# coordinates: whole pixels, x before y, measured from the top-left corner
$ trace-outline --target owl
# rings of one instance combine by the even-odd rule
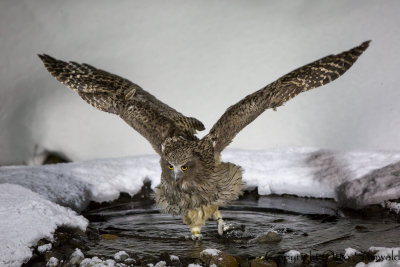
[[[229,107],[208,133],[201,139],[196,136],[196,132],[204,130],[204,125],[198,119],[185,116],[140,87],[126,79],[89,65],[72,62],[65,62],[44,54],[39,56],[47,70],[60,82],[74,90],[83,100],[100,110],[118,115],[135,130],[148,140],[160,157],[161,181],[154,191],[157,205],[167,213],[182,216],[183,222],[189,226],[193,240],[202,239],[201,228],[209,218],[216,220],[218,233],[222,236],[227,227],[218,208],[238,198],[242,192],[244,184],[242,180],[242,167],[229,162],[223,162],[220,155],[238,133],[267,109],[275,109],[298,94],[323,85],[336,79],[348,70],[369,45],[369,40],[352,49],[336,55],[330,55],[292,71],[265,87],[247,96],[237,103]]]

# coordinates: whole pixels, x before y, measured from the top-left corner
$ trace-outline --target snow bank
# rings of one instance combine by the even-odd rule
[[[400,180],[398,176],[400,169],[400,153],[388,152],[340,152],[307,148],[285,148],[259,151],[228,150],[223,153],[222,157],[223,161],[230,161],[242,166],[244,170],[244,178],[247,188],[258,187],[259,193],[263,195],[274,194],[292,194],[300,196],[334,198],[340,201],[344,206],[357,207],[380,203],[387,200],[400,198]],[[154,188],[160,181],[159,157],[155,155],[96,160],[74,163],[39,166],[12,166],[0,167],[0,183],[12,183],[24,186],[54,202],[78,210],[83,210],[90,201],[104,202],[118,198],[120,192],[125,192],[132,195],[138,192],[146,179],[150,179]]]
[[[153,156],[144,156],[123,158],[94,160],[90,161],[74,163],[52,165],[34,166],[12,166],[0,167],[0,183],[12,183],[24,186],[52,201],[63,206],[67,206],[79,211],[83,210],[91,200],[96,202],[110,201],[118,198],[120,192],[125,192],[130,194],[134,194],[141,188],[146,177],[151,178],[153,186],[159,183],[161,171],[158,162],[159,158],[155,155]]]
[[[45,199],[28,189],[18,185],[8,184],[0,184],[0,234],[1,238],[0,247],[0,266],[19,266],[28,260],[32,255],[31,247],[37,244],[38,240],[42,238],[52,239],[54,231],[60,226],[65,226],[76,227],[85,230],[88,223],[86,219],[68,208],[62,207]]]

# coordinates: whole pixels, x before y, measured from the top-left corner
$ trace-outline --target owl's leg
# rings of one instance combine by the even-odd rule
[[[217,208],[213,215],[213,219],[217,221],[218,233],[221,236],[225,233],[223,232],[227,230],[225,229],[227,226],[223,219],[222,220],[222,216],[220,212]]]
[[[204,215],[205,215],[202,209],[200,207],[199,209],[195,209],[187,211],[183,216],[183,222],[189,226],[192,234],[191,239],[194,240],[202,240],[201,229],[201,228],[205,223],[206,220]]]

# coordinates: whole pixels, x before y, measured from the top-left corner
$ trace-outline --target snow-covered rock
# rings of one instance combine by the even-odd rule
[[[350,257],[354,256],[352,255],[360,254],[360,251],[357,250],[353,248],[348,247],[350,248],[346,248],[345,251],[344,258],[347,259]]]
[[[0,234],[1,238],[0,247],[0,266],[19,266],[28,260],[32,255],[32,247],[42,238],[52,239],[54,231],[60,226],[67,226],[76,227],[85,230],[88,223],[86,219],[70,209],[63,207],[44,199],[40,195],[18,185],[8,184],[0,184]]]
[[[129,254],[127,252],[123,251],[120,251],[114,254],[114,259],[117,261],[124,261],[129,258]]]
[[[47,251],[51,250],[52,246],[52,244],[50,243],[46,244],[45,244],[38,247],[37,249],[39,253],[43,253]]]
[[[117,198],[122,191],[130,194],[135,194],[141,187],[146,177],[152,178],[153,185],[158,184],[160,179],[160,168],[158,162],[158,156],[149,156],[134,157],[111,159],[103,159],[84,162],[51,165],[35,166],[12,166],[0,167],[0,183],[10,183],[22,185],[50,200],[61,205],[70,207],[78,211],[83,210],[90,201],[95,201],[100,202],[113,200]]]
[[[200,255],[205,254],[203,255],[218,256],[221,252],[221,251],[217,249],[213,249],[209,248],[208,249],[204,249],[200,254]]]
[[[46,267],[55,267],[59,264],[59,260],[56,258],[55,257],[51,257],[46,264]]]
[[[0,197],[0,232],[8,242],[2,242],[0,246],[1,260],[9,265],[21,264],[31,256],[30,247],[43,237],[51,239],[53,231],[60,225],[68,225],[85,229],[88,221],[71,210],[60,206],[55,203],[78,210],[83,210],[90,201],[102,202],[116,199],[122,191],[132,195],[138,192],[147,179],[151,180],[153,189],[160,181],[160,171],[158,155],[96,160],[74,163],[38,166],[12,166],[0,167],[0,191],[4,192]],[[306,148],[288,148],[256,151],[226,150],[221,157],[225,161],[231,161],[243,167],[244,171],[243,177],[248,189],[258,187],[259,194],[294,194],[300,196],[323,197],[336,198],[344,205],[352,207],[360,207],[370,204],[377,204],[392,199],[400,198],[400,153],[388,152],[339,152]],[[394,211],[398,205],[392,205]],[[16,221],[23,223],[17,226]]]
[[[391,267],[400,266],[400,247],[391,248],[381,247],[371,247],[368,249],[372,252],[375,252],[375,260],[372,262],[366,264],[362,262],[358,263],[355,267]]]
[[[343,205],[351,207],[360,207],[371,204],[377,204],[387,200],[400,198],[400,153],[390,152],[340,152],[307,148],[283,148],[259,151],[230,150],[224,151],[221,158],[225,161],[230,161],[243,167],[244,171],[243,177],[247,188],[258,187],[259,194],[263,195],[274,194],[290,194],[313,197],[334,198],[340,201]],[[92,160],[84,162],[38,166],[12,166],[0,167],[0,183],[12,183],[24,186],[52,201],[79,211],[85,208],[90,201],[102,202],[117,199],[121,191],[132,195],[138,192],[146,179],[151,179],[153,189],[160,181],[159,157],[155,155],[120,158]]]

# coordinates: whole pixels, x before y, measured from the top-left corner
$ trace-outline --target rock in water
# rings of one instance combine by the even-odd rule
[[[262,234],[251,240],[253,242],[264,244],[265,243],[277,243],[281,241],[282,239],[282,237],[278,234],[276,232],[270,231]]]
[[[236,257],[234,257],[219,250],[215,249],[205,249],[207,250],[203,250],[200,254],[200,259],[209,266],[213,265],[213,264],[218,267],[223,267],[227,266],[234,267],[238,267],[238,264],[235,258]]]
[[[109,240],[113,240],[119,238],[117,235],[109,234],[102,234],[101,237],[102,239]]]

